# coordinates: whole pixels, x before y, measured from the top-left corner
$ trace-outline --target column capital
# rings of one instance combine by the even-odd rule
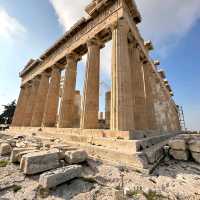
[[[51,68],[51,74],[53,70],[54,71],[58,71],[56,70],[61,71],[60,65],[59,67],[56,63],[55,66],[54,64]]]
[[[72,52],[67,55],[66,56],[67,61],[72,60],[76,62],[79,60],[80,60],[80,55],[76,54],[78,53]]]
[[[111,24],[110,28],[112,32],[117,29],[117,21],[115,22],[112,24]]]
[[[97,37],[95,37],[93,38],[88,41],[87,42],[87,47],[94,46],[99,46],[99,47],[103,45],[103,44],[99,38]]]
[[[119,29],[123,31],[125,32],[123,33],[127,33],[127,35],[130,29],[127,22],[126,22],[124,18],[123,18],[121,19],[120,19],[112,24],[111,27],[110,26],[112,32],[118,28]]]
[[[40,77],[45,76],[49,76],[49,73],[47,71],[43,71],[40,75]]]

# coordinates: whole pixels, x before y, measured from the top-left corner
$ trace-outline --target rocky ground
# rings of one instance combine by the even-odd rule
[[[20,169],[19,164],[13,164],[9,162],[9,156],[0,156],[0,200],[35,200],[39,199],[56,200],[121,200],[125,199],[156,200],[164,199],[193,200],[200,200],[200,165],[189,161],[185,162],[181,161],[177,161],[167,158],[159,165],[151,175],[146,175],[139,171],[128,170],[122,167],[117,167],[111,166],[89,159],[86,162],[82,163],[82,176],[49,190],[41,187],[38,182],[39,178],[39,175],[25,176]],[[124,196],[122,191],[126,194]]]

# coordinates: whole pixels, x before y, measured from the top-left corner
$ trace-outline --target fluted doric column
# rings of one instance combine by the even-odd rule
[[[20,92],[18,99],[18,100],[15,112],[13,118],[11,127],[12,126],[23,126],[23,122],[25,110],[27,102],[27,100],[29,93],[29,89],[28,82],[27,84],[22,86]]]
[[[41,76],[41,80],[40,81],[38,90],[35,102],[35,104],[32,118],[31,125],[31,126],[36,127],[40,127],[42,125],[42,121],[45,107],[46,98],[48,90],[49,84],[49,78],[47,73],[45,72],[43,72]]]
[[[84,85],[84,89],[82,105],[81,124],[80,123],[81,128],[86,129],[97,129],[98,127],[98,120],[99,100],[99,88],[100,68],[100,45],[97,40],[92,40],[87,43],[88,49],[87,60],[86,73]]]
[[[129,28],[126,22],[122,20],[119,20],[117,25],[113,27],[112,32],[112,77],[111,100],[111,130],[134,130],[133,104],[132,92],[131,77],[131,70],[129,57],[129,53],[127,36]]]
[[[39,80],[38,78],[34,78],[36,79],[32,80],[30,90],[30,94],[28,99],[27,100],[28,102],[26,106],[25,112],[25,116],[23,122],[23,126],[29,126],[31,125],[32,115],[33,117],[33,112],[35,104],[35,102],[36,98],[39,85]]]
[[[132,88],[132,92],[131,90],[133,101],[133,107],[134,117],[135,129],[140,130],[144,130],[148,128],[146,110],[146,95],[144,79],[144,75],[142,63],[140,57],[140,50],[139,50],[137,42],[134,40],[129,45],[129,51],[131,67],[131,71],[132,83],[131,82]]]
[[[77,63],[78,59],[77,55],[71,54],[68,56],[67,57],[67,65],[65,70],[65,74],[64,83],[61,101],[60,107],[59,118],[58,126],[61,127],[71,128],[73,127],[74,117],[74,109],[75,103],[74,105],[75,91],[76,83],[77,67]]]
[[[146,98],[146,104],[147,116],[148,128],[152,130],[156,130],[157,129],[156,122],[156,116],[155,112],[154,103],[156,101],[154,97],[153,90],[154,88],[152,86],[153,72],[151,68],[150,63],[147,63],[143,65],[144,75],[145,84]]]
[[[59,68],[55,67],[54,66],[51,73],[51,77],[48,92],[46,99],[45,108],[43,118],[42,126],[47,127],[53,127],[56,125],[57,115],[58,106],[59,100],[60,82],[61,76],[61,71]]]
[[[110,127],[110,114],[111,100],[111,93],[109,90],[107,93],[106,91],[105,100],[105,120],[106,128],[109,129]]]

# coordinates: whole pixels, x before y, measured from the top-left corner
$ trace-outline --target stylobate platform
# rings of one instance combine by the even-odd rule
[[[5,133],[11,135],[23,135],[30,136],[39,137],[45,140],[58,139],[63,143],[68,144],[72,146],[79,147],[86,150],[91,157],[101,161],[116,165],[129,167],[134,169],[141,170],[146,172],[150,172],[164,155],[163,150],[163,146],[167,144],[168,140],[181,132],[165,133],[158,132],[152,131],[119,131],[103,130],[79,129],[59,128],[19,127],[12,127]]]

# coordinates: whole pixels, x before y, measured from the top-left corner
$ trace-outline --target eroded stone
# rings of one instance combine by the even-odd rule
[[[185,140],[183,139],[173,139],[169,141],[169,146],[174,150],[181,150],[185,151],[187,149]]]
[[[191,140],[189,143],[189,147],[190,151],[195,152],[196,152],[200,153],[200,140]]]
[[[189,157],[189,152],[188,151],[176,150],[171,149],[170,151],[170,155],[175,159],[178,160],[182,160],[187,161]]]
[[[200,153],[198,152],[191,152],[193,158],[196,162],[200,164]]]
[[[12,149],[10,145],[11,144],[5,143],[1,143],[0,148],[0,154],[1,156],[8,155],[11,153]]]
[[[43,152],[28,153],[30,154],[23,155],[20,163],[20,167],[23,171],[24,173],[29,175],[34,174],[35,174],[49,170],[53,169],[59,166],[59,156],[57,151],[41,151]]]
[[[40,174],[39,184],[44,188],[52,188],[63,183],[75,178],[77,178],[81,176],[81,171],[82,167],[79,165],[69,165],[71,166],[67,166],[46,172],[41,175]]]
[[[74,151],[69,151],[65,152],[65,159],[67,163],[72,164],[80,163],[85,161],[88,157],[87,153],[85,152],[87,151],[81,150],[76,150]]]
[[[22,152],[30,150],[34,150],[37,148],[14,148],[11,153],[10,160],[10,162],[14,163],[18,161],[17,155],[21,152]]]

